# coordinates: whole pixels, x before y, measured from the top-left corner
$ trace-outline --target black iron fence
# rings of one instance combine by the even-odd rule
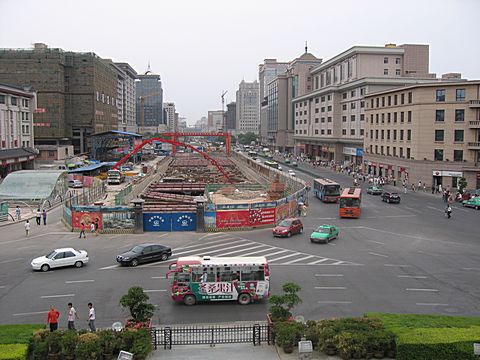
[[[253,343],[253,345],[260,345],[265,342],[270,345],[273,341],[272,326],[266,323],[259,324],[238,325],[218,326],[179,326],[156,328],[152,328],[152,344],[155,349],[162,346],[165,349],[171,349],[173,345],[192,345],[207,344],[211,346],[215,346],[215,344],[240,343]]]

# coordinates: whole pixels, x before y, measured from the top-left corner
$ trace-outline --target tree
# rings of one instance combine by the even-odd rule
[[[463,191],[467,186],[467,181],[465,177],[461,177],[458,181],[458,184],[457,184],[459,192],[462,193],[463,193]]]
[[[294,307],[302,302],[301,298],[297,294],[301,289],[300,285],[290,282],[283,284],[282,289],[285,294],[279,295],[274,295],[270,296],[269,301],[270,305],[270,310],[272,321],[283,321],[287,320],[292,316],[292,312],[291,312]]]
[[[246,132],[248,133],[238,135],[238,142],[243,145],[250,145],[252,141],[255,143],[258,137],[259,136],[252,132]]]
[[[154,313],[155,309],[154,305],[148,303],[149,297],[144,291],[142,287],[134,286],[129,289],[127,294],[123,295],[119,302],[121,306],[128,309],[132,317],[135,322],[144,322],[152,318]]]

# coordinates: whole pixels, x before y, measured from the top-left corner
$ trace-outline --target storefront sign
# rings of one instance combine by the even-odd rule
[[[247,204],[217,204],[217,210],[231,210],[248,209],[249,207],[249,205]]]
[[[328,147],[328,151],[331,153],[334,153],[334,145],[329,145]]]
[[[217,228],[241,227],[249,226],[250,221],[249,220],[249,210],[237,210],[233,211],[216,211],[216,222]]]
[[[356,148],[356,156],[358,157],[362,157],[363,155],[363,148]]]
[[[343,150],[343,154],[352,155],[356,155],[356,148],[346,147],[344,147]]]
[[[433,170],[433,176],[438,176],[455,177],[462,177],[463,175],[463,173],[462,172],[452,171],[441,171]]]
[[[276,207],[276,202],[274,201],[272,202],[268,202],[256,203],[252,203],[251,206],[252,209],[265,208],[272,208]]]

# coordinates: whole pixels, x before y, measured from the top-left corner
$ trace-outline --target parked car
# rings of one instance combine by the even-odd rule
[[[88,263],[89,259],[87,251],[83,250],[77,250],[73,248],[59,248],[52,251],[47,255],[35,258],[31,261],[31,265],[33,270],[40,270],[44,272],[48,271],[53,268],[57,268],[61,267],[72,266],[79,268]]]
[[[477,209],[475,210],[479,210],[480,208],[480,197],[475,197],[468,200],[464,200],[462,203],[463,206],[466,207],[471,207]]]
[[[376,186],[369,186],[367,189],[367,194],[377,195],[381,195],[383,191],[384,190],[380,187]]]
[[[272,232],[274,237],[291,237],[291,235],[295,234],[299,234],[303,233],[303,225],[300,219],[298,218],[288,218],[290,219],[285,219],[280,222],[277,226],[273,228]]]
[[[285,161],[286,164],[290,164],[290,159],[288,158],[286,158]]]
[[[81,181],[77,180],[69,180],[68,183],[68,187],[73,188],[83,188],[83,183]]]
[[[117,255],[116,259],[119,264],[123,265],[127,265],[136,266],[141,263],[156,261],[164,261],[168,259],[172,254],[171,248],[163,245],[150,243],[140,244],[135,246],[130,250],[121,254]]]
[[[296,161],[292,161],[291,166],[298,167],[298,163]]]
[[[293,170],[289,169],[288,171],[288,175],[293,176],[291,177],[296,177],[296,174]]]
[[[278,165],[277,169],[281,171],[283,171],[282,167],[279,165]]]
[[[331,240],[337,238],[339,234],[339,230],[337,226],[323,224],[318,227],[310,236],[310,241],[313,242],[318,243],[320,242],[327,243]]]
[[[400,203],[401,198],[400,197],[398,193],[394,192],[383,192],[381,196],[382,201],[384,201],[388,203]]]

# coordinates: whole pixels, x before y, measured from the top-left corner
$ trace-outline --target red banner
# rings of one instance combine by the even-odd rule
[[[81,228],[82,221],[85,225],[87,230],[89,230],[90,224],[96,220],[98,217],[99,221],[99,229],[103,228],[102,220],[102,216],[100,212],[81,212],[73,211],[72,214],[72,227],[75,228]]]
[[[249,226],[249,210],[238,210],[234,211],[216,211],[216,224],[217,228],[241,227]]]
[[[276,222],[275,213],[276,208],[264,208],[260,209],[251,209],[249,215],[249,221],[251,226],[255,226],[273,224]]]

